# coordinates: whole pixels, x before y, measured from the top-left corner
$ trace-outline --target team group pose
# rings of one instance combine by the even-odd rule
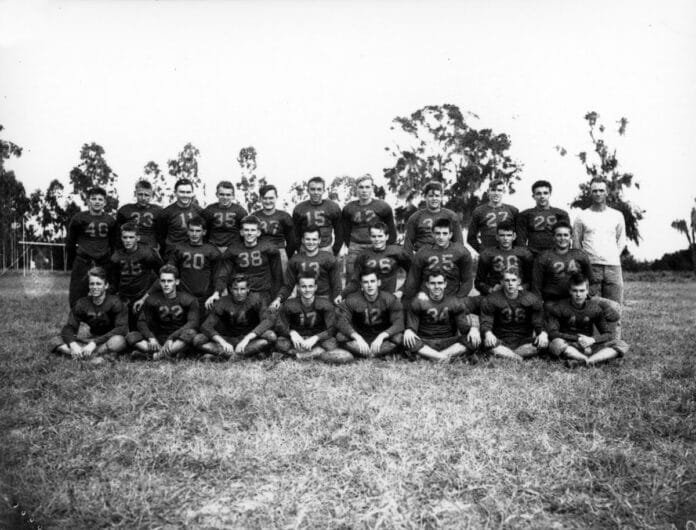
[[[120,207],[115,218],[105,213],[106,191],[96,187],[88,193],[88,209],[75,215],[68,226],[67,251],[71,266],[68,322],[50,345],[53,352],[100,363],[128,353],[131,359],[156,360],[194,356],[206,361],[228,361],[267,356],[345,363],[361,358],[403,355],[444,362],[477,354],[519,361],[542,354],[564,360],[570,365],[592,365],[624,355],[629,349],[619,334],[623,286],[619,257],[626,243],[623,215],[607,205],[607,182],[597,178],[590,183],[592,206],[579,214],[572,225],[567,212],[550,204],[552,185],[542,179],[531,186],[536,206],[522,212],[503,202],[505,182],[493,179],[488,188],[487,202],[474,209],[466,243],[478,253],[477,265],[464,243],[458,214],[442,206],[442,183],[429,181],[422,191],[425,206],[407,219],[403,243],[398,245],[392,206],[374,196],[373,178],[367,174],[357,180],[357,198],[342,207],[325,197],[325,181],[318,176],[308,180],[308,200],[297,205],[292,214],[276,209],[278,190],[271,185],[260,188],[261,209],[250,214],[234,201],[234,184],[223,180],[216,187],[217,202],[203,208],[196,202],[193,183],[183,178],[175,183],[175,202],[165,208],[152,204],[153,186],[144,180],[135,184],[135,203]],[[345,245],[345,267],[339,256]]]

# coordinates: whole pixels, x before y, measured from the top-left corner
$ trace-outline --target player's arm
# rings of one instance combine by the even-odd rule
[[[290,295],[297,282],[296,260],[289,260],[285,272],[285,280],[276,297],[271,303],[271,307],[275,309],[279,308],[281,303],[283,303]]]
[[[474,281],[474,285],[477,290],[483,295],[487,295],[490,291],[490,287],[487,282],[489,274],[489,264],[485,254],[480,254],[478,260],[476,276]]]
[[[278,249],[272,248],[268,253],[268,257],[271,280],[271,297],[275,298],[280,290],[283,282],[283,278],[282,265]]]
[[[613,335],[609,328],[605,311],[602,308],[598,313],[597,317],[594,320],[594,324],[598,332],[598,336],[594,337],[596,343],[603,343],[609,341],[613,338]]]
[[[573,247],[577,249],[583,249],[582,245],[584,233],[584,226],[582,220],[581,213],[576,218],[573,225]]]
[[[528,242],[528,221],[529,211],[523,211],[516,216],[515,223],[517,238],[516,236],[516,241],[517,245],[522,246],[526,246]]]
[[[346,278],[346,284],[341,293],[342,298],[344,299],[350,294],[360,291],[360,275],[363,268],[363,264],[365,259],[365,255],[361,252],[356,259],[354,267],[352,276],[350,278]]]
[[[291,331],[287,305],[283,304],[278,312],[278,315],[275,322],[275,329],[278,335],[289,337]]]
[[[296,242],[301,240],[301,236],[302,224],[303,220],[301,212],[297,211],[300,205],[297,205],[294,209],[292,213],[292,222],[294,233],[294,239]],[[289,252],[287,257],[290,258]]]
[[[109,252],[112,252],[117,246],[120,230],[118,225],[113,217],[111,217],[111,221],[109,224],[107,236],[108,240],[109,248]]]
[[[156,214],[154,224],[155,239],[157,240],[160,250],[164,254],[166,250],[166,240],[168,233],[168,219],[166,213],[166,209],[162,209]]]
[[[535,297],[536,299],[532,305],[531,310],[532,311],[531,320],[534,332],[536,336],[535,343],[539,348],[546,348],[548,345],[548,335],[545,329],[545,325],[543,307],[543,303],[540,297]]]
[[[473,267],[473,261],[471,256],[465,248],[465,252],[458,260],[458,269],[460,273],[460,288],[457,295],[462,298],[467,296],[471,290],[473,285],[473,275],[472,271]]]
[[[342,286],[342,282],[341,267],[338,260],[333,255],[331,261],[327,265],[329,268],[328,272],[329,276],[330,290],[330,298],[332,301],[341,296]]]
[[[321,342],[335,335],[336,321],[336,315],[334,306],[330,303],[329,306],[324,309],[324,320],[326,329],[314,336],[317,337],[317,342]]]
[[[386,208],[382,218],[388,228],[388,237],[387,244],[395,244],[397,236],[397,232],[395,224],[394,215],[392,208],[386,203],[384,203]]]
[[[402,305],[398,299],[394,298],[389,307],[389,311],[390,325],[384,332],[388,337],[392,337],[397,334],[403,332],[405,328],[404,319],[404,311]]]
[[[623,252],[627,245],[626,231],[624,215],[619,213],[619,220],[616,226],[616,235],[617,247],[620,255]]]
[[[289,216],[286,217],[284,215],[281,221],[284,237],[286,244],[286,252],[288,259],[296,252],[299,246],[297,242],[298,240],[296,236],[296,233],[292,218]]]
[[[576,334],[562,332],[560,323],[563,318],[563,316],[559,308],[555,306],[550,307],[545,316],[545,323],[549,339],[552,340],[559,338],[569,342],[574,343],[578,341],[578,335]]]
[[[415,297],[407,306],[406,317],[406,326],[404,332],[404,337],[403,342],[405,346],[410,348],[414,346],[419,338],[417,333],[418,333],[420,322],[420,310],[418,301]]]
[[[495,307],[488,296],[481,301],[480,322],[480,329],[484,339],[485,346],[489,348],[495,346],[497,339],[493,333],[493,329],[495,313]]]
[[[109,311],[113,319],[114,324],[111,330],[104,334],[93,339],[93,341],[96,345],[100,345],[108,341],[111,337],[119,335],[125,337],[128,332],[128,312],[127,305],[123,303],[117,297],[116,300]]]
[[[232,247],[230,247],[221,256],[217,272],[214,279],[214,285],[215,293],[217,293],[218,297],[224,292],[227,287],[228,280],[235,272],[234,258],[231,251]]]
[[[403,287],[403,298],[408,299],[415,297],[419,290],[422,276],[423,260],[421,256],[417,253],[415,256]]]
[[[352,311],[344,300],[338,307],[336,311],[336,329],[344,335],[348,337],[353,337],[355,331],[352,325]]]
[[[341,224],[341,232],[343,239],[342,243],[345,244],[346,248],[349,248],[350,244],[351,234],[353,226],[352,225],[352,221],[348,207],[350,205],[346,205],[342,212],[340,226]]]
[[[478,252],[480,252],[481,245],[479,241],[478,236],[480,228],[478,216],[476,210],[472,217],[469,227],[467,235],[467,243]]]
[[[334,233],[334,242],[332,248],[334,255],[338,256],[345,241],[345,226],[342,219],[342,213],[339,209],[335,215],[332,215],[332,222]],[[349,245],[350,235],[350,231],[347,232],[348,243]]]
[[[455,243],[459,243],[464,245],[463,232],[462,226],[458,214],[454,214],[450,219],[453,232],[452,241]]]
[[[77,335],[79,330],[80,324],[80,320],[76,313],[79,313],[79,308],[77,306],[70,311],[67,323],[62,327],[60,335],[65,344],[70,345],[72,343],[77,341]]]
[[[409,218],[406,222],[404,239],[403,246],[405,251],[411,254],[415,252],[415,246],[414,246],[416,235],[416,229],[417,223],[418,211],[415,211]]]
[[[530,289],[532,293],[542,298],[542,288],[544,280],[544,258],[545,254],[543,252],[535,258],[533,262],[532,269],[532,277]]]

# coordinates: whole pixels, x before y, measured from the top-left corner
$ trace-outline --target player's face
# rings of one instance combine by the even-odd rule
[[[590,190],[592,202],[597,205],[602,205],[606,203],[607,197],[607,188],[605,183],[601,182],[596,182],[591,184]]]
[[[572,237],[570,229],[562,227],[555,229],[553,237],[555,242],[556,247],[560,250],[564,250],[570,248]]]
[[[216,196],[219,202],[222,206],[227,207],[231,205],[234,198],[234,191],[232,188],[222,187],[218,187],[216,192]]]
[[[104,209],[106,205],[106,199],[103,195],[99,194],[94,194],[88,197],[88,206],[91,212],[96,213],[101,213]]]
[[[193,197],[193,187],[190,185],[180,185],[175,191],[177,201],[180,205],[185,207],[191,204]]]
[[[324,193],[324,185],[319,182],[313,182],[308,185],[308,192],[310,197],[310,201],[315,204],[320,204],[322,201]]]
[[[437,210],[441,207],[442,201],[442,193],[438,190],[430,190],[425,197],[426,207],[431,210]]]
[[[433,235],[436,245],[442,248],[446,248],[449,244],[452,236],[451,230],[446,227],[433,227]]]
[[[446,282],[443,275],[431,276],[426,283],[426,287],[431,298],[435,300],[440,300],[444,295],[446,284]]]
[[[372,273],[364,276],[361,279],[361,285],[363,293],[368,296],[371,297],[375,296],[378,292],[380,283],[378,278],[376,274]]]
[[[498,230],[496,234],[496,239],[501,248],[507,250],[511,249],[515,239],[516,239],[516,234],[514,231],[504,230]]]
[[[551,190],[545,186],[537,187],[533,192],[533,197],[538,207],[545,208],[549,206],[550,200]]]
[[[249,289],[248,285],[246,281],[243,281],[232,284],[231,291],[232,297],[235,302],[243,302],[247,297],[249,293]]]
[[[320,237],[318,232],[305,232],[302,237],[302,243],[306,251],[311,252],[309,253],[316,251],[319,247],[320,241]]]
[[[367,179],[368,180],[364,180],[357,185],[357,194],[359,199],[364,201],[372,199],[374,185],[371,180]]]
[[[126,250],[132,250],[136,245],[139,240],[139,238],[135,232],[129,231],[124,231],[121,235],[121,240],[123,245]]]
[[[505,294],[509,296],[514,296],[520,290],[521,281],[518,275],[513,273],[504,273],[503,277],[501,281]]]
[[[248,245],[255,245],[257,241],[260,234],[260,230],[258,225],[254,224],[243,224],[241,229],[241,233],[245,243]]]
[[[179,280],[171,273],[162,273],[159,278],[160,284],[162,291],[165,295],[169,295],[173,294],[176,290],[176,286],[179,284]]]
[[[376,250],[383,250],[386,246],[388,238],[387,234],[381,229],[370,229],[370,238],[372,246]]]
[[[312,278],[300,278],[298,286],[299,291],[302,298],[306,300],[311,300],[314,296],[316,292],[317,288],[316,284],[316,280]]]
[[[505,191],[504,185],[497,185],[499,186],[490,187],[488,191],[488,198],[491,203],[497,204],[501,202]]]
[[[94,299],[98,299],[104,295],[108,286],[108,282],[107,282],[101,278],[94,276],[89,276],[88,280],[88,284],[89,296]]]
[[[203,227],[195,225],[190,225],[187,230],[190,242],[194,244],[198,244],[202,242],[205,231]]]
[[[139,206],[145,206],[149,205],[152,199],[153,194],[152,190],[140,187],[136,187],[135,194],[136,201]]]
[[[589,292],[588,286],[586,282],[579,285],[571,285],[569,290],[570,292],[571,301],[578,306],[582,305],[587,299]]]
[[[261,198],[262,208],[265,210],[271,211],[275,209],[276,206],[277,196],[276,192],[274,190],[270,190]]]

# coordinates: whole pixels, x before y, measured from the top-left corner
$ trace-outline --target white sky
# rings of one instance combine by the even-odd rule
[[[376,1],[143,2],[0,2],[0,123],[6,127],[3,136],[25,148],[22,158],[9,164],[30,191],[57,177],[66,183],[83,143],[95,141],[105,147],[108,164],[120,175],[121,200],[127,200],[145,162],[152,159],[164,167],[189,140],[201,150],[200,173],[210,188],[218,179],[239,177],[236,155],[242,146],[254,145],[259,153],[259,173],[282,187],[313,175],[378,174],[392,163],[383,148],[392,144],[391,120],[429,104],[453,103],[482,117],[476,125],[511,134],[513,156],[525,164],[523,180],[508,201],[522,208],[533,206],[528,186],[539,177],[555,183],[554,203],[567,206],[585,175],[576,157],[560,157],[553,148],[560,143],[573,154],[588,148],[584,112],[595,109],[610,126],[623,115],[629,119],[627,135],[614,141],[623,169],[634,173],[642,189],[630,197],[647,210],[641,247],[631,249],[639,258],[653,258],[686,245],[686,239],[668,226],[675,217],[687,217],[696,195],[691,158],[696,151],[696,3],[688,1],[628,2],[551,0],[519,1],[408,2]]]

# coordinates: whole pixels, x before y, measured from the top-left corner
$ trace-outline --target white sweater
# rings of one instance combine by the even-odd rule
[[[584,250],[588,255],[592,264],[603,265],[620,265],[620,254],[626,246],[626,234],[624,218],[619,210],[607,207],[601,211],[596,211],[589,208],[579,212],[574,222],[574,241],[575,247]]]

